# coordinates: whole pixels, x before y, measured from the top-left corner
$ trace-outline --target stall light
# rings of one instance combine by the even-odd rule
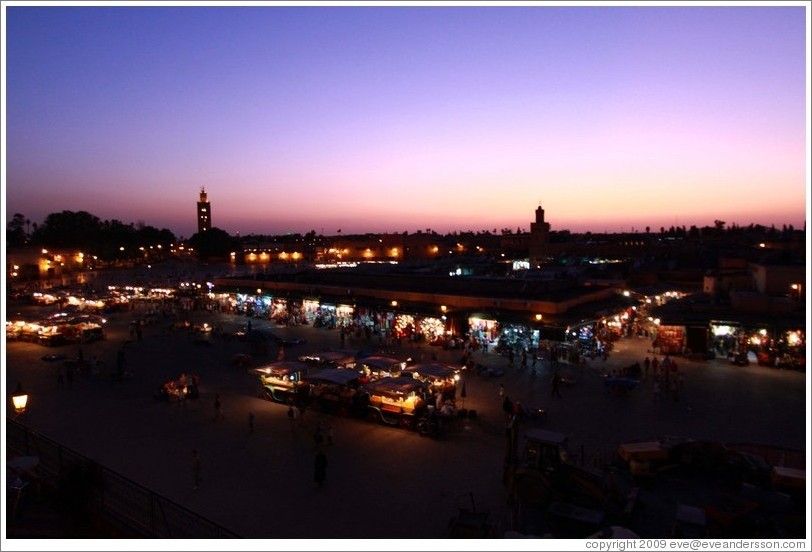
[[[535,316],[536,321],[541,321],[543,317],[543,315],[539,313],[538,312]]]
[[[440,309],[444,314],[447,310],[447,306],[445,305],[441,305],[440,308]]]
[[[390,303],[392,307],[397,307],[398,303],[396,300],[392,300],[394,301],[390,301],[392,302]]]
[[[24,413],[27,407],[28,398],[28,394],[24,391],[20,382],[18,382],[17,387],[12,396],[12,400],[16,415],[20,415]]]

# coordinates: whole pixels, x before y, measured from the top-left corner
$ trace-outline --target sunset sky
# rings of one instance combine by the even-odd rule
[[[793,6],[650,7],[458,6],[248,6],[33,7],[5,5],[4,184],[6,221],[16,212],[39,224],[49,212],[86,210],[101,218],[149,224],[189,238],[196,230],[195,207],[200,186],[207,188],[214,225],[232,234],[306,232],[341,233],[527,229],[540,203],[553,230],[597,232],[726,223],[805,226],[808,182],[807,13],[800,3]]]

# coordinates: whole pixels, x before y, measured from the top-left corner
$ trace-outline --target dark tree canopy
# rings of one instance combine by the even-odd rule
[[[41,225],[33,225],[35,229],[30,236],[30,243],[47,248],[59,249],[64,248],[79,249],[108,260],[136,257],[143,254],[141,248],[155,248],[159,245],[167,252],[177,239],[171,231],[141,224],[137,227],[131,223],[127,224],[117,220],[102,221],[97,217],[85,211],[63,211],[49,214]],[[21,243],[19,239],[21,224],[28,225],[28,221],[17,213],[9,224],[9,229],[14,231],[11,239],[7,240],[10,245],[20,245],[27,242],[25,232]]]
[[[26,219],[21,213],[15,213],[12,218],[7,224],[6,239],[8,246],[18,246],[26,244]]]
[[[223,230],[215,227],[203,232],[199,232],[193,235],[189,240],[190,245],[201,259],[218,258],[228,258],[231,252],[235,251],[239,246],[238,241]]]

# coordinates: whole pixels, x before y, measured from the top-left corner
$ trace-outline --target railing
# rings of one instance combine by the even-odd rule
[[[81,483],[89,492],[87,505],[93,513],[113,525],[148,538],[241,538],[236,534],[180,505],[113,471],[99,465],[95,462],[18,422],[7,418],[6,425],[6,440],[7,454],[34,455],[39,457],[38,472],[43,482],[57,481],[62,484]]]

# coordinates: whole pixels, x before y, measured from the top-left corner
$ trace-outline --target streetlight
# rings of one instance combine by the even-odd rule
[[[16,415],[20,415],[24,413],[27,407],[28,395],[22,388],[21,382],[18,382],[17,387],[12,396],[12,400]]]

